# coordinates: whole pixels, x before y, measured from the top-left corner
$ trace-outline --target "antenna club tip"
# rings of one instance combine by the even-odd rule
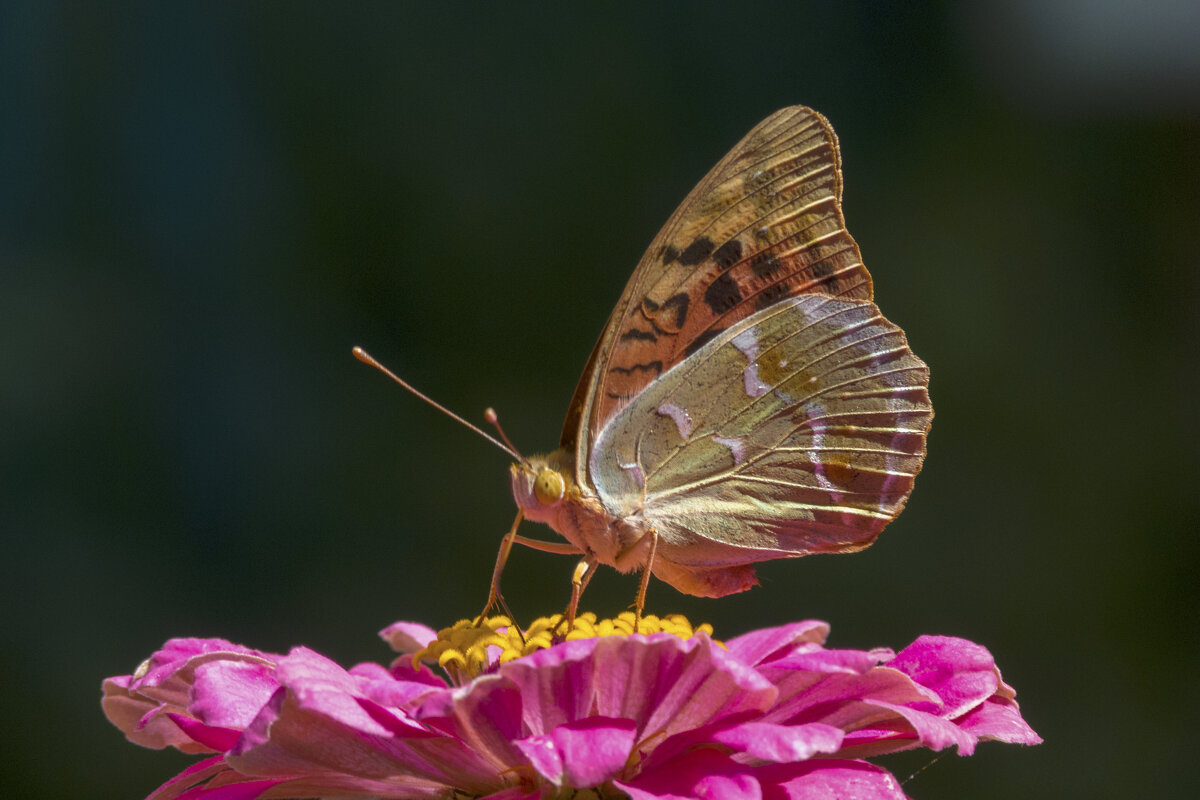
[[[352,349],[352,355],[359,361],[372,365],[377,363],[374,358],[369,355],[362,347],[355,345]]]
[[[499,423],[497,413],[491,406],[485,409],[484,415],[487,421],[496,428],[501,438],[507,446],[510,453],[519,461],[523,463],[528,463],[508,438]]]

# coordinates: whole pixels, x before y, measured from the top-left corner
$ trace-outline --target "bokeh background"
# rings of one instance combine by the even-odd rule
[[[1045,745],[1026,749],[986,743],[971,760],[947,754],[905,785],[916,798],[1194,797],[1200,495],[1197,480],[1200,314],[1200,7],[1182,2],[1022,2],[961,4],[466,4],[242,5],[5,3],[0,10],[0,583],[6,797],[141,797],[191,759],[132,747],[99,713],[100,679],[132,669],[168,636],[215,635],[274,651],[302,642],[347,663],[390,658],[374,632],[398,618],[442,626],[478,610],[511,508],[505,456],[351,359],[350,346],[362,344],[440,401],[476,420],[493,405],[522,450],[550,450],[588,351],[642,250],[691,186],[756,122],[782,105],[808,103],[832,119],[843,145],[847,221],[875,277],[878,301],[932,368],[936,416],[926,466],[907,511],[868,552],[764,565],[758,590],[713,602],[652,586],[650,609],[711,621],[722,635],[809,616],[831,621],[834,647],[902,646],[924,631],[966,636],[990,647]],[[574,560],[518,550],[504,578],[518,616],[559,610]],[[636,577],[601,574],[585,605],[611,615],[632,599]],[[896,765],[901,778],[929,762],[924,755]]]

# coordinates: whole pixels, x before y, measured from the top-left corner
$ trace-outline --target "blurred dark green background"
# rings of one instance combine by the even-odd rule
[[[808,103],[831,118],[843,143],[847,220],[875,277],[878,301],[932,368],[936,416],[926,466],[906,514],[866,553],[767,564],[758,590],[714,602],[652,586],[650,608],[714,622],[720,636],[810,616],[832,622],[834,647],[902,646],[924,631],[967,636],[990,647],[1045,744],[1032,750],[986,743],[971,760],[948,754],[905,786],[914,798],[1194,797],[1200,495],[1197,470],[1200,315],[1200,13],[1187,3],[1026,2],[969,4],[701,4],[226,6],[9,3],[0,8],[0,425],[5,766],[0,771],[5,796],[139,798],[191,760],[130,746],[99,712],[100,679],[128,671],[170,635],[218,635],[273,651],[304,642],[344,662],[389,659],[374,631],[399,618],[444,625],[479,610],[499,539],[513,516],[505,457],[350,358],[360,343],[438,399],[476,420],[493,404],[523,450],[551,449],[586,355],[643,248],[694,183],[748,128],[782,105]],[[573,560],[518,550],[504,578],[511,606],[526,618],[560,609]],[[611,615],[632,599],[636,578],[601,574],[585,605]],[[895,767],[902,776],[928,761],[922,756]]]

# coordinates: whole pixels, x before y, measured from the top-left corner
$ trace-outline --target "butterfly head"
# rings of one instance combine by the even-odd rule
[[[561,450],[547,456],[535,456],[525,461],[514,463],[511,468],[512,490],[515,501],[529,519],[545,522],[556,516],[573,483],[570,477],[572,473],[566,454]]]

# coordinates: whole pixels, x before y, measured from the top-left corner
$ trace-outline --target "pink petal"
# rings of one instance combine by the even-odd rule
[[[911,725],[917,741],[908,742],[902,740],[908,737],[899,737],[896,746],[874,748],[869,751],[872,755],[906,749],[920,745],[936,751],[951,746],[956,746],[960,755],[971,755],[974,751],[976,738],[953,723],[937,715],[906,706],[868,699],[867,704],[891,711]]]
[[[111,678],[104,682],[102,707],[109,719],[123,731],[130,740],[147,747],[158,748],[172,746],[189,753],[204,752],[208,750],[181,731],[169,715],[191,714],[189,709],[196,671],[208,665],[225,661],[260,665],[269,670],[272,656],[218,639],[172,639],[142,664],[134,675]]]
[[[274,667],[256,662],[230,661],[216,661],[199,665],[195,670],[189,713],[208,725],[241,729],[250,722],[278,687]]]
[[[761,669],[768,670],[773,674],[787,670],[827,674],[837,673],[864,674],[881,663],[877,651],[816,649],[818,650],[800,651],[776,660]]]
[[[355,794],[395,797],[401,789],[423,796],[441,787],[456,786],[476,794],[485,794],[500,788],[500,773],[515,762],[496,763],[487,761],[462,742],[419,726],[399,709],[389,710],[360,695],[364,680],[307,648],[294,648],[289,655],[280,659],[277,674],[282,686],[243,733],[238,745],[226,755],[229,765],[246,775],[296,777],[305,786],[331,787],[335,781]]]
[[[297,793],[279,796],[300,797],[325,796],[315,788],[346,790],[337,796],[424,797],[443,793],[451,786],[480,796],[501,788],[500,769],[482,760],[459,741],[447,737],[404,739],[367,734],[313,710],[303,708],[282,688],[244,734],[238,746],[226,756],[227,763],[244,775],[289,777],[297,782]]]
[[[297,647],[279,661],[276,672],[279,682],[288,689],[300,708],[316,713],[368,734],[383,735],[394,731],[388,726],[382,725],[360,704],[359,681],[336,663],[307,648]]]
[[[908,800],[894,776],[888,771],[869,763],[858,761],[827,759],[817,759],[797,764],[778,764],[756,768],[755,775],[763,786],[763,800]]]
[[[742,754],[758,761],[789,761],[806,759],[819,753],[828,754],[836,753],[841,749],[844,735],[840,729],[820,723],[790,726],[756,721],[753,715],[745,714],[679,733],[664,740],[644,756],[643,769],[654,769],[686,752],[718,744],[731,751],[743,761]]]
[[[849,731],[869,726],[892,715],[875,705],[864,702],[869,699],[899,705],[926,703],[932,707],[932,693],[919,687],[907,675],[888,668],[876,667],[863,674],[842,671],[814,672],[807,669],[783,670],[771,679],[780,687],[780,700],[764,717],[764,721],[784,723],[822,722]]]
[[[501,665],[498,672],[520,693],[522,713],[530,732],[536,735],[546,733],[559,726],[585,718],[593,713],[593,701],[596,691],[596,666],[595,651],[601,639],[592,638],[565,642],[553,648],[536,652],[523,658]]]
[[[888,663],[888,667],[904,672],[919,684],[933,690],[942,701],[942,714],[948,717],[957,716],[978,705],[996,692],[999,685],[999,678],[992,655],[980,645],[959,638],[922,635]]]
[[[748,722],[717,732],[711,737],[714,742],[728,746],[735,751],[763,761],[789,763],[808,759],[818,754],[835,754],[842,744],[843,734],[841,729],[820,723],[790,726],[758,722]]]
[[[169,717],[189,738],[213,752],[224,752],[233,748],[237,743],[241,735],[241,730],[207,725],[185,716],[171,713]]]
[[[751,774],[751,769],[712,749],[698,749],[663,763],[658,768],[644,771],[631,781],[613,781],[613,785],[627,793],[632,800],[761,800],[763,796],[759,781]]]
[[[281,784],[281,780],[249,780],[222,786],[210,787],[198,787],[190,791],[178,796],[178,800],[255,800],[271,789]]]
[[[1017,704],[1010,700],[991,698],[955,721],[964,730],[980,739],[993,740],[1030,745],[1042,743],[1042,739],[1022,718]]]
[[[145,662],[139,668],[130,685],[131,689],[163,701],[184,705],[188,702],[187,692],[191,684],[191,672],[199,665],[219,660],[246,660],[268,665],[275,662],[276,656],[219,639],[178,638],[169,640]]]
[[[163,784],[148,796],[147,800],[167,800],[178,797],[183,793],[196,786],[223,772],[228,773],[233,772],[220,755],[194,763]]]
[[[522,763],[524,755],[512,742],[531,733],[523,725],[522,697],[519,691],[508,678],[497,674],[479,676],[463,688],[428,695],[414,712],[414,718],[424,725],[462,741],[485,758],[502,769]]]
[[[601,717],[592,717],[557,727],[550,734],[542,734],[518,740],[516,744],[540,774],[557,786],[580,788],[596,787],[610,780],[625,768],[636,739],[633,721],[612,719]]]
[[[754,631],[727,641],[726,646],[729,653],[746,665],[755,666],[788,655],[798,647],[812,644],[821,645],[825,642],[829,629],[829,624],[814,620],[808,620],[782,626]]]
[[[418,623],[404,622],[396,622],[379,632],[380,637],[384,639],[395,651],[401,654],[410,654],[415,653],[423,649],[436,639],[437,635],[432,629]]]
[[[354,677],[359,692],[366,697],[383,706],[409,711],[418,706],[423,698],[434,691],[441,691],[447,688],[445,683],[424,666],[419,670],[401,668],[389,670],[371,662],[353,666],[348,672]]]
[[[169,714],[185,712],[182,706],[161,704],[128,690],[129,676],[105,679],[103,686],[102,709],[109,720],[124,733],[129,741],[153,749],[173,747],[188,753],[213,752],[208,748],[195,742],[170,719]]]
[[[387,669],[394,680],[415,684],[422,684],[428,687],[437,688],[445,688],[449,685],[444,677],[436,673],[427,664],[419,663],[414,667],[410,657],[402,656],[394,660]],[[364,668],[378,666],[371,664],[361,664],[349,670],[354,673]]]
[[[519,688],[525,725],[534,736],[591,715],[634,720],[639,737],[660,732],[670,735],[721,718],[747,711],[761,712],[769,707],[777,692],[760,674],[735,659],[703,635],[686,641],[667,633],[646,637],[609,637],[572,641],[502,665],[499,673]]]
[[[162,785],[149,796],[148,800],[254,800],[275,787],[288,784],[286,780],[257,778],[240,775],[226,764],[220,756],[193,765]],[[281,797],[300,797],[296,794],[287,793],[275,795]]]

